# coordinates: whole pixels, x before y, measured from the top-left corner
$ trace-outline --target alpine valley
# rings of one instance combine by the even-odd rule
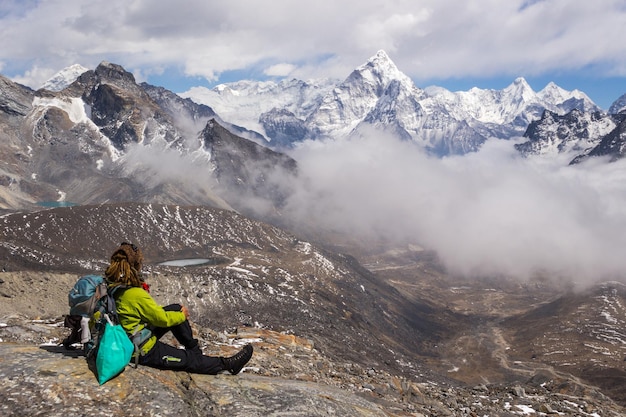
[[[478,153],[489,140],[511,141],[521,158],[555,158],[575,167],[592,160],[604,165],[618,162],[626,151],[626,94],[604,112],[581,91],[566,91],[552,83],[537,93],[520,77],[502,91],[473,89],[454,93],[438,87],[419,88],[399,70],[382,50],[342,80],[241,81],[208,89],[198,87],[181,94],[136,81],[133,75],[115,63],[103,62],[95,68],[69,67],[36,91],[0,76],[0,369],[0,415],[187,416],[517,416],[529,415],[618,416],[626,414],[626,287],[623,276],[578,288],[571,277],[538,273],[524,280],[504,275],[458,276],[434,249],[414,244],[353,236],[319,225],[314,218],[292,218],[286,212],[292,198],[306,184],[293,150],[306,143],[318,146],[378,132],[414,146],[430,158],[443,159]],[[204,376],[128,367],[121,375],[100,387],[79,350],[66,350],[58,344],[69,331],[63,325],[68,293],[79,274],[102,273],[112,252],[122,240],[140,244],[146,258],[145,275],[158,302],[186,304],[205,353],[228,354],[246,342],[255,344],[255,355],[240,375]]]

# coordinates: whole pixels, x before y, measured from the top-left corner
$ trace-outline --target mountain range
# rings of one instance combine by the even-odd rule
[[[118,65],[104,62],[94,70],[85,71],[58,91],[42,89],[34,91],[0,76],[0,126],[2,130],[0,153],[2,157],[0,201],[4,208],[31,208],[48,201],[89,204],[111,201],[137,201],[161,203],[202,204],[224,208],[233,208],[225,199],[236,201],[258,199],[270,206],[278,205],[284,194],[271,180],[280,173],[282,179],[295,174],[296,164],[290,157],[232,133],[237,132],[244,136],[246,132],[220,120],[209,107],[193,103],[161,88],[136,83],[133,76]]]
[[[618,114],[626,110],[626,93],[614,102],[607,112],[602,111],[588,96],[579,90],[567,91],[552,82],[536,93],[521,76],[503,90],[471,89],[467,91],[452,92],[440,87],[432,86],[424,89],[416,87],[409,77],[401,72],[384,51],[379,51],[344,80],[321,79],[304,81],[295,79],[273,82],[242,81],[220,85],[212,89],[197,87],[178,95],[169,92],[167,101],[175,102],[184,97],[206,106],[219,123],[238,136],[279,151],[305,140],[334,139],[358,134],[370,125],[416,143],[436,157],[477,151],[488,138],[507,139],[526,137],[527,141],[515,146],[524,156],[552,153],[572,153],[572,163],[579,162],[590,156],[610,155],[611,160],[622,158],[623,138],[620,134],[622,119]],[[43,85],[44,90],[61,91],[87,69],[77,64],[64,70]],[[143,83],[142,88],[166,91]],[[161,100],[160,105],[165,105],[166,100]]]
[[[0,169],[3,206],[8,208],[60,200],[81,203],[127,200],[166,203],[210,204],[214,206],[235,208],[247,213],[276,211],[288,191],[284,179],[295,175],[298,164],[284,153],[300,141],[334,139],[349,135],[367,134],[374,127],[411,142],[438,157],[477,151],[488,138],[517,139],[516,147],[524,156],[568,154],[572,164],[594,156],[608,156],[609,160],[620,159],[624,152],[624,116],[626,100],[622,95],[607,112],[601,111],[582,91],[565,91],[552,82],[536,94],[522,77],[503,90],[472,90],[454,93],[438,87],[418,88],[402,73],[382,50],[342,81],[330,80],[266,82],[241,81],[208,89],[199,87],[178,95],[160,87],[136,83],[133,76],[118,65],[104,62],[92,71],[80,66],[71,66],[57,74],[37,92],[0,77],[0,123],[4,135],[0,150],[5,162]],[[243,203],[256,200],[257,204]]]
[[[363,65],[357,68],[344,80],[287,80],[279,82],[263,82],[243,81],[220,85],[210,90],[203,87],[193,88],[180,95],[207,105],[232,122],[261,133],[268,140],[268,146],[278,148],[306,140],[336,139],[351,134],[357,134],[367,126],[374,126],[416,143],[428,152],[437,156],[466,153],[478,150],[488,138],[508,139],[526,136],[531,141],[554,143],[554,137],[529,138],[528,125],[541,119],[546,111],[562,117],[576,109],[581,114],[602,113],[608,119],[626,109],[624,96],[617,100],[606,115],[581,90],[567,91],[552,83],[536,93],[523,78],[518,78],[510,85],[502,90],[487,90],[476,88],[466,91],[452,92],[440,87],[419,88],[397,68],[384,51],[380,51]],[[610,131],[596,129],[590,133],[593,144],[597,146]],[[520,149],[525,155],[546,153],[529,144]],[[568,123],[575,123],[571,118],[558,120],[566,127]]]

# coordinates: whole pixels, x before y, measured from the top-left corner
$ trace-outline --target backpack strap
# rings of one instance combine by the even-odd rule
[[[107,294],[108,296],[106,300],[106,309],[111,319],[115,324],[119,324],[119,320],[116,308],[115,294],[121,290],[125,290],[131,287],[124,285],[117,285],[113,286],[107,286]]]
[[[148,327],[144,327],[140,329],[140,324],[135,329],[132,335],[129,336],[134,345],[135,359],[134,367],[137,368],[140,356],[144,356],[145,354],[141,349],[146,342],[152,337],[152,330]]]

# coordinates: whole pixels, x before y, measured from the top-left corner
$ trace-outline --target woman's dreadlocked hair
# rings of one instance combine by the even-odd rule
[[[143,261],[143,255],[140,249],[132,243],[122,242],[119,248],[115,251],[111,257],[111,262],[105,272],[105,278],[110,285],[122,285],[134,287],[142,287],[142,281],[140,274]]]

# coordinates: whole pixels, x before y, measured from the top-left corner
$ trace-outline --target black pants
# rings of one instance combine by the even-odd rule
[[[186,319],[184,323],[167,328],[157,328],[153,329],[153,334],[159,339],[170,330],[174,336],[186,349],[179,349],[158,340],[152,349],[145,355],[139,358],[140,364],[160,369],[164,369],[204,374],[217,374],[224,369],[220,357],[205,356],[199,348],[197,339],[193,338],[192,330],[189,323]],[[172,304],[163,308],[167,311],[180,311],[182,307],[180,304]]]

